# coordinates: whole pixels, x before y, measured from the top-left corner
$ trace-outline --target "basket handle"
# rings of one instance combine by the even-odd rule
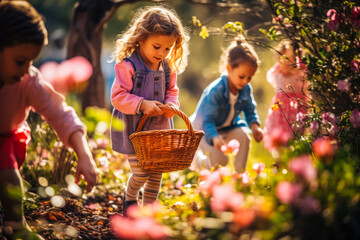
[[[172,112],[179,116],[183,119],[187,126],[188,130],[188,135],[192,136],[195,134],[191,123],[185,113],[178,109],[174,107],[168,105],[164,105],[162,104],[157,106],[164,112]],[[138,132],[142,130],[143,126],[148,118],[148,115],[143,115],[140,120],[136,130],[136,132]]]

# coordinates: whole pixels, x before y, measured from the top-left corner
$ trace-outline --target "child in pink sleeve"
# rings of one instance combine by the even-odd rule
[[[289,137],[293,136],[297,129],[292,125],[295,123],[297,114],[300,113],[306,114],[306,110],[305,106],[308,98],[305,95],[307,91],[307,84],[305,80],[305,73],[296,67],[296,57],[294,48],[290,41],[281,41],[277,48],[277,51],[284,55],[278,57],[278,60],[272,68],[267,73],[267,81],[275,88],[275,94],[272,100],[265,123],[264,130],[264,146],[270,151],[272,150],[271,141],[271,135],[274,130],[280,131],[285,135]]]
[[[51,125],[65,146],[73,148],[78,158],[75,176],[77,182],[83,176],[87,182],[87,190],[91,191],[97,181],[96,166],[85,138],[85,128],[71,107],[67,106],[62,95],[56,92],[50,84],[43,80],[39,71],[32,65],[33,61],[39,54],[43,46],[47,44],[47,32],[41,16],[27,1],[7,1],[0,3],[0,123],[0,198],[4,213],[3,234],[11,238],[13,233],[21,231],[28,236],[31,231],[25,220],[23,213],[22,197],[15,199],[7,195],[7,190],[11,187],[18,188],[21,196],[23,189],[21,176],[19,171],[25,159],[26,147],[30,140],[30,129],[25,122],[30,110],[34,110],[43,116]]]
[[[137,203],[139,191],[144,185],[143,204],[149,204],[157,200],[162,180],[162,174],[148,172],[140,166],[129,136],[134,133],[141,118],[144,114],[150,116],[143,126],[143,130],[169,129],[173,127],[172,117],[176,114],[167,112],[163,113],[159,106],[163,104],[179,107],[178,94],[179,90],[176,83],[177,74],[183,71],[187,64],[188,44],[189,37],[176,13],[172,10],[161,6],[155,6],[142,9],[138,13],[125,32],[117,39],[114,54],[116,60],[115,71],[115,78],[111,92],[111,102],[114,107],[112,118],[123,120],[125,126],[123,130],[111,129],[111,135],[112,149],[127,156],[132,173],[128,181],[123,201],[123,212],[125,216],[128,207]]]

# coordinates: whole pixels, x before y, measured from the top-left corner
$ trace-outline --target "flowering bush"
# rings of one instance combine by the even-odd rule
[[[203,169],[199,172],[198,181],[187,184],[177,185],[178,195],[173,196],[172,202],[167,198],[160,198],[168,209],[156,218],[172,230],[167,238],[182,239],[237,239],[241,238],[262,239],[360,239],[360,182],[359,169],[360,113],[359,89],[360,43],[360,11],[359,3],[350,1],[276,0],[266,0],[274,15],[274,25],[266,33],[272,39],[288,38],[300,47],[297,60],[293,65],[305,70],[310,88],[309,113],[297,116],[295,137],[285,136],[281,130],[274,131],[270,136],[272,153],[277,163],[276,169],[257,161],[247,172],[233,173],[231,165],[212,171]],[[244,33],[242,24],[229,23],[223,27],[233,32]],[[194,17],[194,25],[202,27],[201,37],[208,37],[199,21]],[[224,146],[222,150],[231,158],[232,146]],[[282,108],[280,104],[274,107]],[[184,179],[188,177],[178,177]]]

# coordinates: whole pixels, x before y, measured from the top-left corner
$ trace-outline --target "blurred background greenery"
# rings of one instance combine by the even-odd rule
[[[242,3],[228,7],[220,7],[210,2],[204,4],[183,0],[174,0],[170,1],[138,1],[120,6],[105,28],[103,36],[102,61],[102,67],[106,83],[106,99],[109,111],[111,107],[109,99],[109,94],[112,82],[114,78],[113,63],[108,62],[117,35],[124,31],[132,17],[133,11],[140,7],[157,4],[164,4],[173,8],[178,14],[191,33],[189,63],[184,73],[178,76],[178,85],[180,89],[180,108],[189,116],[193,113],[203,89],[212,81],[219,77],[219,61],[222,50],[231,41],[231,37],[222,34],[218,31],[226,23],[230,21],[238,21],[243,23],[249,40],[257,52],[261,61],[261,64],[251,83],[254,89],[254,94],[258,105],[257,109],[259,113],[262,123],[264,123],[274,90],[266,80],[266,72],[275,62],[275,53],[268,48],[263,46],[263,44],[274,46],[276,42],[269,42],[266,36],[258,32],[260,28],[268,29],[271,24],[271,12],[265,2],[258,0],[237,1]],[[73,8],[77,1],[73,0],[28,0],[44,16],[49,34],[49,45],[44,48],[41,55],[34,65],[38,66],[47,61],[51,60],[62,61],[66,56],[66,38],[70,25]],[[263,144],[253,141],[250,162],[257,162],[270,154],[263,148]],[[211,37],[203,40],[199,35],[199,29],[192,24],[192,16],[196,16],[208,29]],[[176,128],[187,128],[179,117],[175,119]]]

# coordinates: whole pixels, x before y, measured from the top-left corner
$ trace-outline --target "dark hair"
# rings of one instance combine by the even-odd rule
[[[5,47],[10,47],[16,45],[27,43],[32,43],[42,45],[46,45],[48,41],[47,32],[44,22],[41,16],[31,4],[26,1],[4,1],[0,1],[0,51]]]
[[[249,63],[255,67],[257,68],[259,63],[260,63],[259,59],[255,51],[252,46],[243,40],[241,39],[235,39],[224,52],[222,56],[221,55],[220,66],[220,72],[224,72],[225,68],[226,70],[226,65],[229,64],[231,68],[235,68],[239,66],[240,64],[245,62]]]

